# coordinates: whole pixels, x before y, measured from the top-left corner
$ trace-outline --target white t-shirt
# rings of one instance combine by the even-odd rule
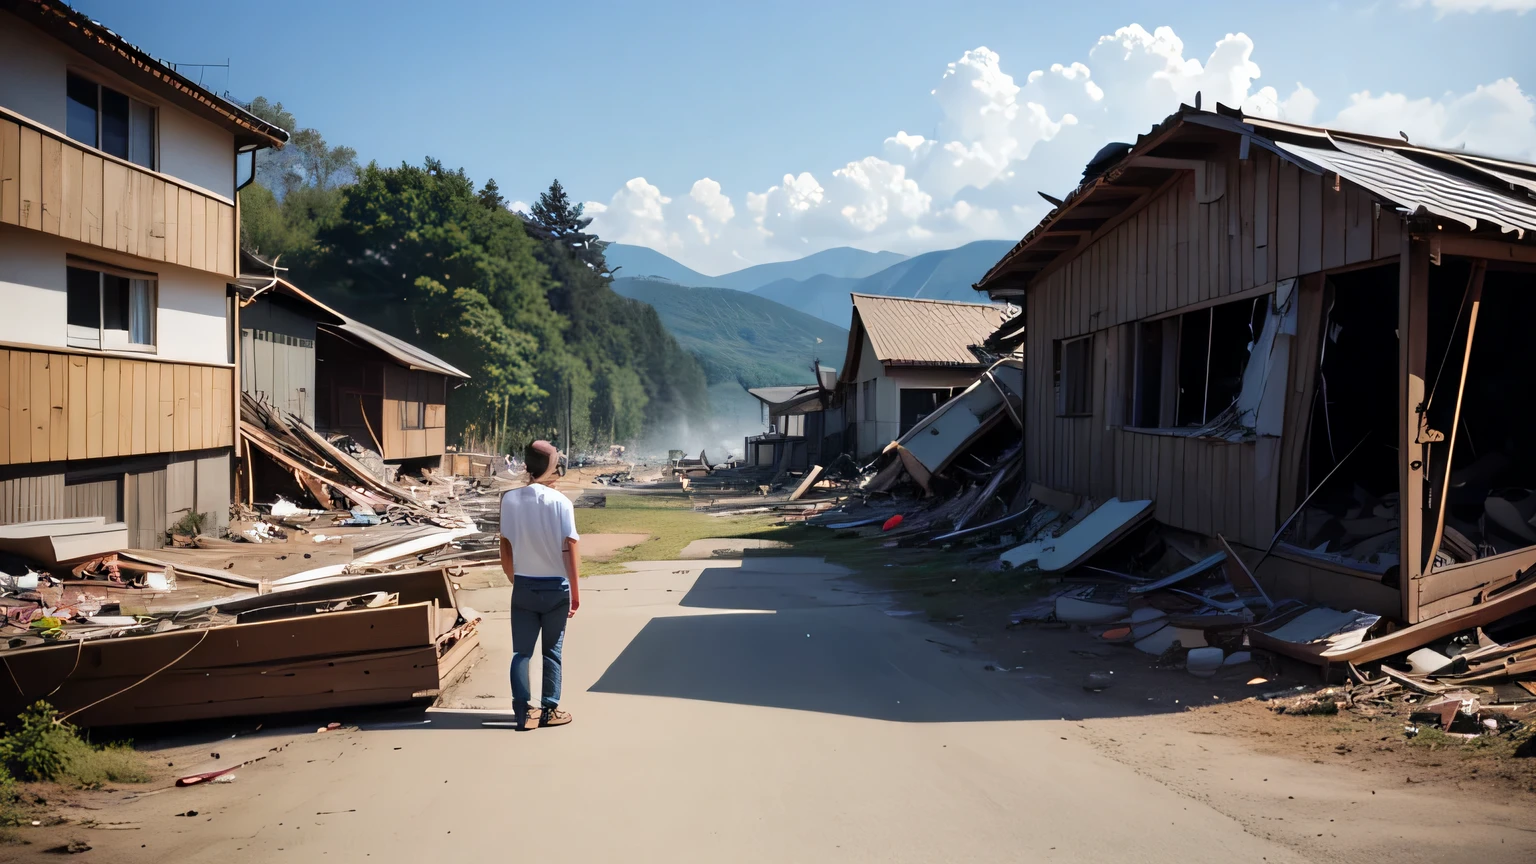
[[[538,578],[566,578],[562,550],[566,539],[579,540],[572,503],[562,494],[544,485],[533,484],[504,493],[501,503],[500,534],[507,538],[512,548],[515,575]]]

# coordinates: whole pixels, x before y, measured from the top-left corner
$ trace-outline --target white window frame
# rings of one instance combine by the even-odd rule
[[[130,270],[71,256],[66,259],[67,268],[95,273],[97,277],[97,325],[94,329],[66,322],[66,344],[71,347],[113,352],[158,353],[158,275]],[[149,297],[149,314],[146,323],[148,331],[148,343],[131,342],[131,316],[129,330],[109,329],[105,326],[105,293],[103,277],[109,275],[129,280],[131,293],[134,283],[145,284]]]

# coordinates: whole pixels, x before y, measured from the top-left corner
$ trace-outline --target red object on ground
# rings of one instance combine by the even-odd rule
[[[883,525],[883,531],[889,531],[895,528],[901,524],[903,520],[903,515],[897,514],[889,518]]]

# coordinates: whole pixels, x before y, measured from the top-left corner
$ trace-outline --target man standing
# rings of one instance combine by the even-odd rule
[[[527,446],[524,459],[530,478],[529,485],[507,492],[501,500],[500,559],[503,571],[513,583],[511,620],[514,653],[511,668],[515,725],[519,730],[568,724],[572,715],[558,708],[561,691],[561,658],[566,622],[579,610],[579,541],[572,502],[553,488],[560,471],[562,457],[551,443],[538,439]],[[542,637],[542,695],[540,707],[533,709],[528,667],[535,643]]]

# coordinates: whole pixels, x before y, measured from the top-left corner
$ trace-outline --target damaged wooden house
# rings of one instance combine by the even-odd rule
[[[805,471],[815,464],[823,464],[824,453],[837,454],[837,449],[826,450],[827,436],[839,414],[830,410],[838,373],[815,364],[812,370],[817,382],[809,385],[793,385],[750,388],[747,392],[759,402],[762,416],[767,427],[765,432],[744,439],[745,463],[750,466],[788,471]]]
[[[845,359],[839,381],[839,403],[844,414],[844,450],[862,462],[879,453],[953,396],[973,384],[991,363],[979,346],[1004,322],[1004,308],[993,304],[927,300],[852,293],[853,312]]]
[[[0,550],[18,551],[44,563],[131,546],[153,548],[164,544],[168,527],[190,520],[214,534],[228,519],[238,397],[234,302],[226,287],[238,274],[236,190],[250,179],[254,150],[283,146],[288,134],[198,84],[66,5],[35,0],[0,0],[0,298],[0,533]]]
[[[317,299],[274,272],[272,265],[246,251],[243,255],[245,273],[236,286],[240,307],[241,391],[261,404],[298,419],[322,433],[346,435],[380,456],[389,470],[411,472],[425,468],[437,470],[445,453],[447,391],[469,377],[454,366],[415,346],[361,322]],[[261,469],[254,469],[258,488],[266,488]]]
[[[1101,150],[1079,185],[977,283],[993,299],[1023,306],[1025,385],[1023,444],[1026,476],[1035,483],[1092,499],[1152,500],[1157,522],[1269,553],[1256,575],[1274,594],[1382,614],[1411,623],[1473,605],[1536,561],[1536,456],[1523,442],[1534,415],[1530,364],[1518,363],[1536,308],[1536,166],[1361,134],[1271,121],[1220,106],[1215,113],[1184,107],[1131,144]]]

